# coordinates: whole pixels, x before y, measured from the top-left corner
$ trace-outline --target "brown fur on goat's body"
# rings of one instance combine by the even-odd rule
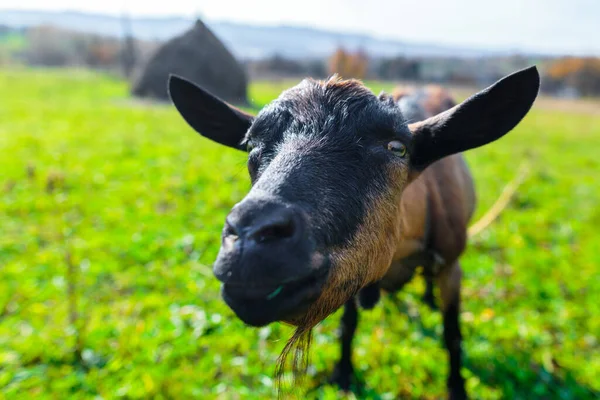
[[[437,275],[443,272],[443,267],[452,266],[464,250],[466,245],[468,224],[475,208],[475,198],[474,185],[462,155],[458,154],[447,157],[431,165],[415,180],[406,187],[401,200],[402,212],[399,216],[399,223],[402,227],[402,233],[392,262],[386,274],[380,282],[380,287],[388,291],[397,291],[412,278],[416,267],[421,266]]]
[[[421,266],[430,271],[439,264],[440,269],[431,271],[436,275],[442,274],[444,268],[451,267],[464,250],[466,245],[468,224],[474,212],[476,200],[474,184],[469,170],[462,154],[455,154],[437,161],[424,170],[421,174],[403,190],[400,205],[399,222],[401,233],[393,260],[386,274],[381,281],[380,286],[387,291],[397,291],[412,278],[416,267]],[[446,90],[438,86],[432,85],[424,87],[415,97],[416,89],[398,88],[393,95],[395,100],[407,99],[414,102],[422,113],[419,117],[423,119],[439,114],[454,106],[455,102]]]

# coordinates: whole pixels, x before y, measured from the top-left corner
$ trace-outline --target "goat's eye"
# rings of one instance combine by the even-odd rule
[[[248,153],[252,151],[255,147],[255,146],[252,142],[248,142],[246,148],[246,149]]]
[[[407,152],[407,148],[402,142],[398,141],[392,141],[387,144],[387,148],[388,150],[393,152],[402,157],[404,157],[405,156]]]

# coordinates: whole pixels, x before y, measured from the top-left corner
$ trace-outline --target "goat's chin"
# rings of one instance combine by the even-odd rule
[[[321,300],[323,295],[323,292],[321,296],[304,311],[288,315],[282,319],[282,322],[297,327],[309,329],[313,327],[322,321],[328,316],[336,311],[337,307],[334,307],[330,304]]]
[[[297,315],[289,316],[285,317],[281,322],[295,327],[299,327],[303,325],[303,322],[305,319],[306,314],[300,314],[302,315]]]
[[[324,320],[330,315],[334,313],[349,300],[355,295],[352,293],[340,293],[340,288],[338,288],[327,286],[321,293],[317,300],[312,303],[304,312],[287,316],[281,321],[286,323],[306,330],[315,326]]]

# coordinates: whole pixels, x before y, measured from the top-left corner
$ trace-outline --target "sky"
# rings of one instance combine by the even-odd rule
[[[136,16],[192,16],[199,15],[210,20],[231,21],[262,25],[276,25],[280,24],[308,26],[340,31],[366,33],[377,37],[440,44],[527,50],[545,52],[588,52],[600,56],[600,0],[379,0],[254,0],[250,1],[200,0],[88,0],[1,0],[0,8],[34,10],[71,10],[109,14],[118,14],[125,10]]]

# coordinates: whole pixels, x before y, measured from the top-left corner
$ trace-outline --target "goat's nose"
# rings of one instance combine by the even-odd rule
[[[302,225],[300,214],[293,206],[286,205],[272,201],[255,199],[251,200],[246,200],[236,205],[226,219],[225,236],[234,235],[243,240],[264,244],[270,243],[275,244],[275,242],[295,237],[301,231]]]
[[[254,195],[245,199],[233,207],[226,220],[219,254],[213,268],[214,275],[222,282],[229,285],[229,291],[242,290],[256,290],[262,294],[262,290],[276,290],[281,284],[303,277],[312,272],[312,258],[314,250],[314,242],[311,237],[307,217],[301,207],[278,198]]]

